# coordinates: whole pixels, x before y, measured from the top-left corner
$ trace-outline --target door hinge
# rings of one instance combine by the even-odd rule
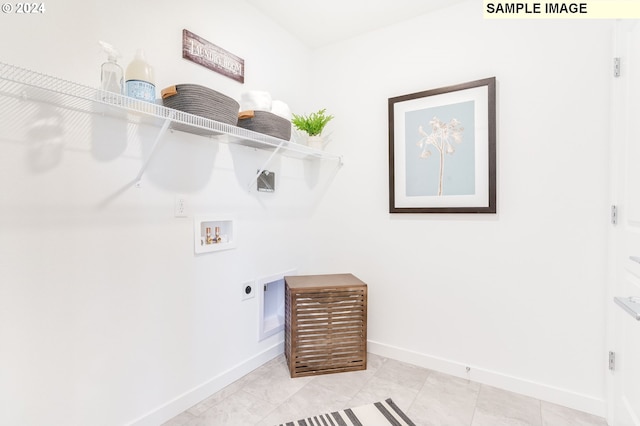
[[[615,78],[620,77],[621,73],[621,58],[619,57],[615,57],[613,61],[614,62],[613,67],[613,72]]]
[[[618,220],[618,216],[617,207],[616,205],[612,205],[611,208],[611,224],[616,225]]]
[[[615,352],[611,351],[609,353],[609,370],[614,371],[615,371]]]

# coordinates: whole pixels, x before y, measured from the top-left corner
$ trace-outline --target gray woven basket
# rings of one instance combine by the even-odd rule
[[[264,111],[244,111],[239,114],[238,121],[238,127],[264,134],[288,141],[291,137],[291,122],[288,120],[270,112]]]
[[[180,84],[162,89],[162,100],[164,106],[170,108],[196,115],[219,122],[233,125],[237,125],[239,107],[239,103],[233,99],[221,93],[203,86],[192,84]]]

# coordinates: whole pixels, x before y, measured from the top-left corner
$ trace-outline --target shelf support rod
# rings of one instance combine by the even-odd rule
[[[252,186],[257,180],[262,173],[266,168],[273,158],[278,152],[282,147],[285,142],[286,141],[282,141],[276,148],[265,162],[259,169],[257,173],[251,180],[248,185],[248,190],[250,191]]]
[[[133,182],[136,182],[136,186],[140,186],[140,182],[151,160],[155,153],[159,143],[168,129],[175,115],[175,111],[171,111],[169,115],[165,120],[159,132],[154,141],[150,152]]]

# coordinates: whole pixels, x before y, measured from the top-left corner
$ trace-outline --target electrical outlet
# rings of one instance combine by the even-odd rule
[[[186,197],[181,195],[177,195],[175,198],[174,203],[174,216],[177,217],[187,217],[187,201]]]
[[[246,300],[254,297],[255,295],[255,282],[253,281],[249,281],[241,284],[241,289],[242,293],[241,300]]]

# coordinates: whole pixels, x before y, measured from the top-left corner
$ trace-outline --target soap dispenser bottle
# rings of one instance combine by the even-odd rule
[[[125,82],[127,96],[140,100],[155,103],[155,82],[154,69],[146,60],[143,49],[138,49],[134,59],[128,66],[125,73],[126,83]]]
[[[117,62],[119,55],[115,48],[109,44],[102,41],[98,42],[107,55],[108,59],[101,66],[101,84],[100,86],[101,90],[116,93],[120,95],[124,94],[124,85],[123,70]]]

